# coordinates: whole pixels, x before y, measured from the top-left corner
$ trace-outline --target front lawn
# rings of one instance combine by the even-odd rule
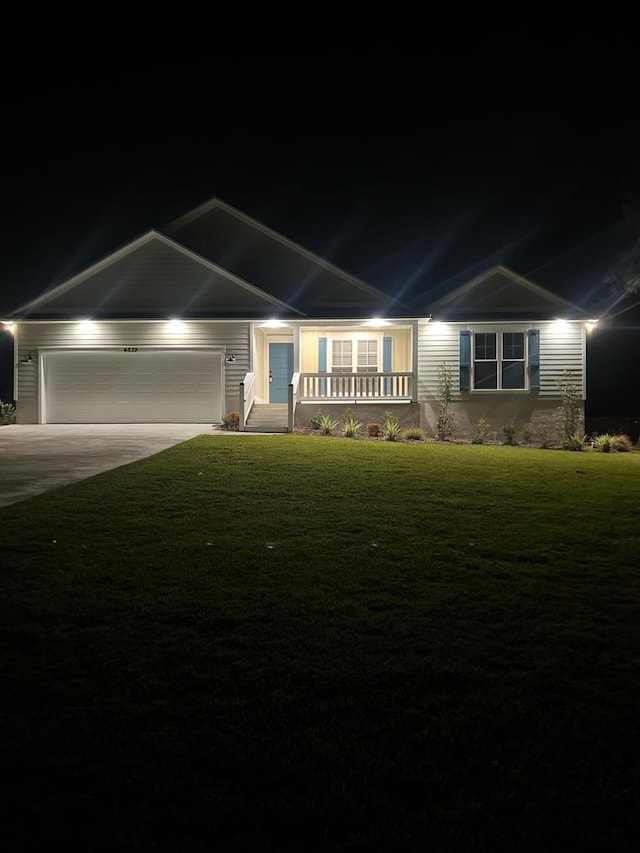
[[[2,680],[3,849],[10,851],[61,849],[72,851],[386,851],[629,851],[638,844],[639,677],[640,454],[575,453],[504,447],[387,443],[291,435],[287,436],[202,436],[142,461],[0,510],[2,633],[0,652]]]

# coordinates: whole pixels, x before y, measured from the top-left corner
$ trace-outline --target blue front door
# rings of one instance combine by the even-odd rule
[[[291,381],[293,370],[293,343],[269,343],[269,403],[288,403],[288,387]]]

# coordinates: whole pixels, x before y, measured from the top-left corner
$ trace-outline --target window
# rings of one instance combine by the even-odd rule
[[[331,372],[336,373],[351,373],[355,371],[359,373],[374,373],[378,371],[378,341],[374,339],[368,340],[355,340],[355,348],[356,362],[354,366],[354,341],[346,339],[332,341],[332,353]]]
[[[525,389],[525,332],[484,332],[474,334],[473,384],[474,390],[499,390]]]
[[[375,340],[357,340],[357,372],[362,373],[375,373],[378,369],[378,342]]]
[[[332,360],[331,371],[334,373],[351,373],[353,369],[352,366],[353,348],[351,340],[334,340],[332,343]]]

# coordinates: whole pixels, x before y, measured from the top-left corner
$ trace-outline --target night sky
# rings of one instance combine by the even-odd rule
[[[158,227],[215,195],[374,285],[419,306],[498,262],[600,315],[616,299],[602,282],[637,235],[625,209],[640,196],[640,124],[631,41],[622,33],[575,33],[571,44],[534,42],[524,34],[500,33],[464,46],[441,45],[419,54],[283,53],[244,60],[219,54],[198,62],[99,66],[61,67],[53,64],[44,81],[7,90],[4,148],[0,315],[10,311],[152,227]],[[640,351],[640,294],[617,305],[611,320],[591,339],[588,412],[640,415],[640,383],[635,379]],[[0,346],[0,399],[11,398],[10,353],[5,336]]]

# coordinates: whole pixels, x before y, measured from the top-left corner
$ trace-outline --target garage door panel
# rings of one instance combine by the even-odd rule
[[[52,423],[168,422],[211,422],[219,420],[222,414],[221,353],[180,351],[157,351],[132,353],[112,352],[73,352],[46,353],[44,366],[45,376],[47,422]]]

